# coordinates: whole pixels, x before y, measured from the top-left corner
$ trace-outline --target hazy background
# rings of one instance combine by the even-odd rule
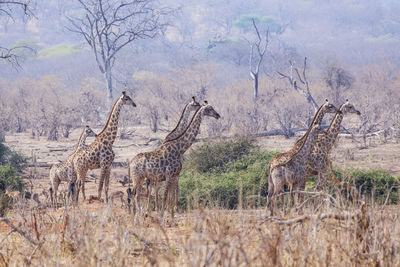
[[[382,130],[395,131],[399,125],[400,86],[399,73],[400,2],[395,0],[345,0],[305,1],[249,0],[215,1],[169,0],[154,3],[155,6],[169,7],[175,10],[165,30],[152,39],[137,39],[118,52],[113,69],[114,100],[125,89],[133,96],[140,106],[122,119],[122,127],[143,124],[153,131],[174,126],[184,105],[193,94],[201,100],[207,99],[224,118],[218,122],[210,122],[207,129],[210,135],[255,134],[277,132],[290,136],[295,129],[306,127],[315,109],[279,72],[290,75],[290,62],[302,73],[304,56],[308,58],[306,73],[311,95],[320,106],[327,97],[339,106],[348,97],[364,115],[344,128],[354,133],[366,134]],[[20,51],[19,65],[0,62],[0,85],[3,131],[26,131],[37,127],[31,134],[49,135],[55,127],[56,139],[69,128],[80,126],[85,123],[101,124],[109,109],[106,103],[106,83],[96,64],[93,53],[82,37],[68,30],[71,24],[67,17],[81,17],[83,9],[77,1],[44,0],[30,2],[34,16],[23,16],[17,12],[12,19],[4,15],[0,17],[0,46],[11,47],[23,44],[33,48],[37,51]],[[253,101],[253,82],[249,74],[250,45],[258,39],[250,18],[255,18],[262,39],[269,28],[269,42],[259,70],[259,97]]]

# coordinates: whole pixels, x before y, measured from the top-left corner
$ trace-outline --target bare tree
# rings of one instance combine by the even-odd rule
[[[265,38],[264,42],[262,38],[255,22],[254,18],[252,18],[252,23],[255,31],[257,35],[257,40],[253,42],[249,42],[251,48],[249,64],[250,70],[250,76],[252,79],[254,83],[253,82],[254,94],[254,100],[256,101],[258,98],[258,84],[260,67],[264,58],[265,53],[269,42],[268,38],[269,36],[269,31],[267,30],[265,34]],[[255,49],[256,51],[257,54],[255,54]]]
[[[104,76],[107,82],[108,96],[109,103],[111,103],[113,90],[112,83],[112,69],[114,65],[117,53],[124,47],[130,43],[138,39],[154,38],[168,26],[168,17],[175,11],[170,8],[156,8],[157,1],[153,0],[135,0],[131,1],[113,0],[108,1],[98,0],[78,0],[85,11],[83,17],[77,18],[68,18],[72,26],[67,29],[82,36],[91,48],[96,60],[99,70]]]
[[[307,57],[305,57],[304,60],[303,69],[301,73],[300,72],[298,68],[294,66],[294,62],[291,60],[289,61],[290,65],[290,74],[285,74],[281,72],[278,71],[277,73],[284,78],[288,79],[288,80],[290,84],[293,88],[296,91],[302,94],[306,97],[307,101],[307,102],[311,104],[315,110],[318,110],[319,106],[318,105],[314,99],[311,93],[308,80],[307,77],[306,71],[307,67]],[[304,88],[297,83],[297,80],[305,87]],[[296,77],[297,75],[297,79],[296,81],[295,75]]]
[[[326,84],[331,90],[333,94],[333,103],[334,103],[338,105],[345,99],[340,99],[340,95],[342,91],[347,90],[351,87],[354,81],[354,79],[350,73],[342,68],[333,65],[329,65],[326,70],[325,76],[324,79]]]
[[[31,9],[31,5],[30,0],[0,0],[0,17],[4,16],[14,21],[15,13],[19,10],[23,12],[23,17],[29,17],[34,15]],[[33,50],[26,46],[21,46],[9,48],[4,47],[0,46],[0,59],[8,62],[17,66],[19,66],[18,57],[16,50],[27,49]]]

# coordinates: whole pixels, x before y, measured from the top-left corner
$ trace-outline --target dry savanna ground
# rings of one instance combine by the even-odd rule
[[[177,214],[173,222],[169,216],[162,225],[156,212],[138,218],[135,225],[132,213],[117,200],[113,203],[106,204],[100,201],[85,201],[75,207],[66,205],[56,210],[50,206],[44,195],[40,195],[40,204],[29,200],[23,203],[17,203],[7,216],[9,221],[0,223],[0,265],[7,266],[40,265],[45,266],[118,266],[130,265],[193,266],[301,266],[373,266],[400,266],[400,209],[396,206],[376,206],[369,202],[364,206],[358,202],[351,202],[342,197],[326,195],[314,196],[310,205],[303,209],[302,215],[293,210],[287,210],[284,216],[278,213],[283,219],[266,217],[263,210],[214,210],[202,209],[187,211]],[[355,167],[366,169],[373,168],[382,168],[397,176],[399,175],[400,144],[383,144],[378,140],[372,140],[372,145],[365,149],[360,149],[360,143],[342,135],[333,155],[334,165],[342,168]],[[71,152],[80,132],[77,128],[68,140],[50,142],[43,139],[31,139],[26,133],[6,137],[6,144],[31,157],[40,166],[61,161]],[[124,140],[117,139],[114,145],[116,166],[112,169],[110,192],[121,191],[125,192],[127,187],[118,182],[127,174],[127,168],[121,165],[139,152],[151,150],[166,133],[149,134],[146,128],[137,127],[132,138]],[[40,194],[49,187],[48,173],[49,167],[29,167],[26,174],[29,178],[31,190]],[[295,140],[275,136],[258,138],[258,142],[263,149],[283,151],[289,148]],[[96,195],[98,171],[90,171],[88,177],[86,187],[87,196]]]

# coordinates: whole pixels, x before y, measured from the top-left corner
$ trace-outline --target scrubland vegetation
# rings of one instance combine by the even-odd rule
[[[119,1],[15,1],[18,6],[0,0],[0,159],[0,266],[26,266],[30,265],[71,266],[181,265],[202,266],[400,266],[399,176],[397,155],[369,154],[370,162],[376,159],[388,162],[387,169],[358,167],[353,153],[387,145],[397,145],[400,141],[400,59],[397,53],[400,38],[399,3],[395,1],[289,1],[194,1],[190,0],[142,1],[143,17],[104,26],[103,30],[90,28],[91,23],[112,24],[118,14],[108,13],[113,7],[91,9],[95,3],[118,5]],[[195,145],[185,154],[179,180],[179,214],[162,222],[156,210],[135,219],[127,203],[104,203],[93,198],[71,206],[64,196],[63,207],[55,210],[48,195],[48,164],[57,162],[56,156],[66,156],[70,149],[53,146],[72,141],[71,132],[85,125],[101,129],[106,121],[111,103],[121,91],[126,91],[137,104],[137,108],[124,110],[119,119],[118,139],[125,141],[117,149],[130,148],[123,160],[156,147],[176,124],[183,107],[194,95],[198,101],[208,100],[221,116],[220,120],[207,120]],[[288,193],[283,193],[283,203],[279,200],[275,218],[264,211],[268,187],[268,164],[272,157],[284,150],[279,144],[275,150],[263,148],[269,137],[279,135],[282,140],[296,140],[309,125],[316,109],[327,98],[338,107],[347,99],[361,112],[361,116],[345,116],[339,135],[346,135],[352,145],[343,155],[335,156],[333,173],[327,173],[325,186],[321,192],[315,191],[316,177],[307,180],[304,202],[288,206]],[[5,145],[12,135],[44,143],[36,152],[30,145],[23,149],[15,140],[11,148]],[[330,181],[333,176],[358,191],[361,198],[355,198],[347,188]],[[121,158],[111,184],[115,189],[120,173],[127,173]],[[43,157],[55,157],[46,162],[34,155],[38,150]],[[326,116],[323,126],[329,125],[331,117]],[[344,167],[347,161],[353,161],[352,168]],[[30,151],[23,155],[14,151]]]

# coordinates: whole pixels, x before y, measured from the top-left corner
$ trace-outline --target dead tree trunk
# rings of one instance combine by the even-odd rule
[[[289,61],[290,65],[290,75],[284,74],[278,71],[277,73],[284,78],[288,79],[289,82],[293,89],[305,96],[307,100],[315,110],[316,111],[319,107],[312,95],[310,89],[309,84],[306,73],[307,63],[307,57],[305,57],[304,62],[303,69],[301,75],[297,67],[294,67],[294,63],[291,60]],[[297,82],[293,75],[294,71],[296,75],[298,80],[305,88],[302,88]]]
[[[250,70],[250,76],[252,79],[254,83],[253,82],[254,96],[254,102],[258,99],[259,77],[260,66],[261,66],[264,57],[268,44],[268,39],[269,33],[267,30],[265,37],[265,42],[263,46],[262,43],[263,39],[262,39],[258,29],[254,20],[253,18],[252,20],[253,26],[256,32],[257,36],[257,41],[254,42],[250,44],[251,48],[249,64]],[[255,55],[254,50],[256,50],[257,54],[258,55]]]

